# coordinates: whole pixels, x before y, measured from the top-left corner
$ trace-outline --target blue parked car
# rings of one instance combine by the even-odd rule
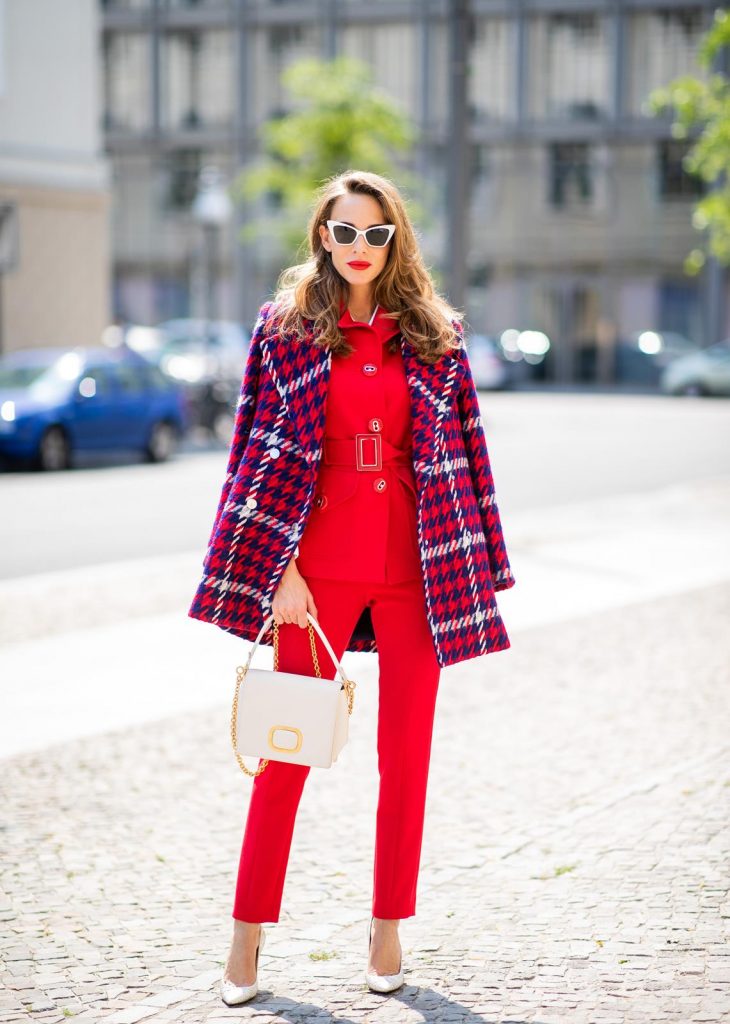
[[[74,452],[93,452],[114,449],[133,449],[141,452],[149,462],[164,461],[172,455],[189,425],[187,401],[182,389],[141,356],[126,347],[115,348],[79,347],[69,350],[42,348],[19,350],[0,357],[0,456],[7,461],[19,460],[30,461],[34,468],[49,470],[70,468]]]

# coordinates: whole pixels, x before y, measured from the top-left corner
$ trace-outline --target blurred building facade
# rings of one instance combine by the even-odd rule
[[[510,328],[542,330],[560,345],[556,376],[570,380],[581,347],[646,328],[676,331],[707,344],[702,278],[689,279],[682,270],[683,257],[700,241],[691,226],[691,206],[700,188],[681,168],[686,145],[671,138],[670,119],[652,118],[645,103],[649,91],[683,73],[697,74],[697,43],[711,23],[716,3],[630,0],[470,0],[466,158],[469,164],[466,312],[472,329],[491,334]],[[215,163],[229,180],[257,151],[256,132],[264,120],[287,109],[279,74],[288,63],[303,56],[350,54],[369,61],[377,81],[416,123],[421,136],[412,158],[413,170],[426,177],[443,203],[450,132],[449,31],[455,5],[443,0],[298,0],[101,0],[104,134],[113,169],[115,313],[146,322],[187,313],[198,236],[189,211],[201,166]],[[227,229],[219,269],[221,315],[250,322],[279,268],[235,244],[236,221]],[[424,241],[429,263],[437,268],[443,257],[449,210],[436,210],[439,228]]]
[[[110,316],[110,236],[109,167],[104,154],[100,115],[99,68],[99,14],[97,0],[32,0],[0,0],[0,352],[44,345],[96,344]]]

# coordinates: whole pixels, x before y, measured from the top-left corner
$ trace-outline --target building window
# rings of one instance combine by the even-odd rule
[[[265,26],[250,33],[250,109],[258,123],[274,115],[283,115],[296,106],[296,100],[283,86],[282,73],[291,63],[305,57],[321,57],[320,25],[285,25]]]
[[[491,147],[484,144],[475,144],[470,147],[472,185],[476,187],[482,184],[490,179],[492,175]]]
[[[101,5],[102,9],[111,11],[121,9],[139,10],[149,8],[151,4],[151,0],[101,0]]]
[[[489,287],[492,276],[492,268],[486,264],[479,263],[468,267],[468,287],[483,290]]]
[[[428,68],[423,85],[425,96],[425,107],[423,114],[426,125],[435,135],[447,130],[449,123],[449,42],[445,24],[441,22],[434,22],[429,25],[427,36],[428,52]]]
[[[104,130],[142,131],[151,125],[150,55],[150,38],[142,33],[115,32],[103,34],[104,113]]]
[[[681,280],[664,279],[659,284],[659,323],[662,330],[676,332],[696,342],[701,342],[703,336],[702,319],[701,289],[698,283]]]
[[[163,0],[163,3],[170,9],[185,9],[208,8],[229,8],[231,5],[231,0]]]
[[[165,154],[163,167],[165,186],[163,200],[165,209],[172,211],[190,211],[194,199],[197,192],[199,177],[203,162],[203,155],[201,150],[196,148],[178,150]]]
[[[648,96],[652,89],[666,85],[674,78],[688,73],[704,79],[707,72],[698,65],[696,57],[700,38],[705,30],[704,13],[701,8],[689,6],[680,8],[632,13],[629,23],[629,64],[627,104],[629,112],[635,116],[651,116],[647,102]]]
[[[530,85],[530,109],[532,116],[578,120],[593,120],[609,115],[611,108],[611,60],[607,20],[603,15],[593,12],[559,13],[535,17],[530,23],[529,71]]]
[[[593,179],[589,145],[585,143],[561,143],[552,143],[549,148],[550,168],[550,204],[557,208],[571,208],[589,205],[593,198]]]
[[[514,38],[517,20],[493,17],[477,19],[475,26],[475,32],[469,55],[469,68],[468,83],[470,108],[473,119],[488,122],[504,121],[514,115],[514,92],[512,85]]]
[[[226,30],[171,31],[162,38],[162,90],[163,122],[167,128],[195,129],[201,127],[226,127],[230,125],[233,115],[234,79],[234,35]]]
[[[705,191],[705,183],[701,178],[690,174],[684,168],[683,161],[692,143],[682,140],[661,140],[658,145],[659,191],[661,198],[667,200],[673,199],[692,198],[702,195]]]
[[[343,55],[362,59],[370,66],[375,84],[386,92],[391,100],[410,116],[416,114],[417,76],[420,70],[416,28],[413,24],[407,23],[388,22],[380,25],[353,24],[340,26],[341,51]]]

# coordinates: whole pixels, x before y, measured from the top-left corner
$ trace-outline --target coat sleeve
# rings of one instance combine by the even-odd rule
[[[257,402],[262,359],[261,340],[266,324],[266,319],[272,304],[268,302],[261,306],[250,340],[247,359],[237,404],[235,420],[225,476],[208,544],[209,550],[217,529],[220,517],[225,505],[240,462],[248,442]]]
[[[457,402],[464,445],[485,534],[491,573],[495,591],[505,590],[513,586],[515,582],[508,559],[498,507],[495,497],[495,489],[478,397],[463,337],[463,326],[459,323],[454,323],[462,344],[460,355],[465,367],[465,371],[457,398]]]

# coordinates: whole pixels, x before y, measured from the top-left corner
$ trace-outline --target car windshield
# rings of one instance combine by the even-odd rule
[[[39,363],[26,363],[0,362],[0,390],[14,389],[27,391],[29,397],[39,400],[43,400],[66,394],[71,386],[77,379],[82,366],[81,360],[75,352],[66,352],[49,364]]]
[[[7,389],[21,389],[29,387],[38,380],[40,376],[48,371],[48,367],[35,365],[31,366],[6,366],[0,365],[0,388]]]
[[[715,359],[721,359],[719,360],[730,358],[730,341],[723,341],[710,346],[704,350],[705,354]]]

